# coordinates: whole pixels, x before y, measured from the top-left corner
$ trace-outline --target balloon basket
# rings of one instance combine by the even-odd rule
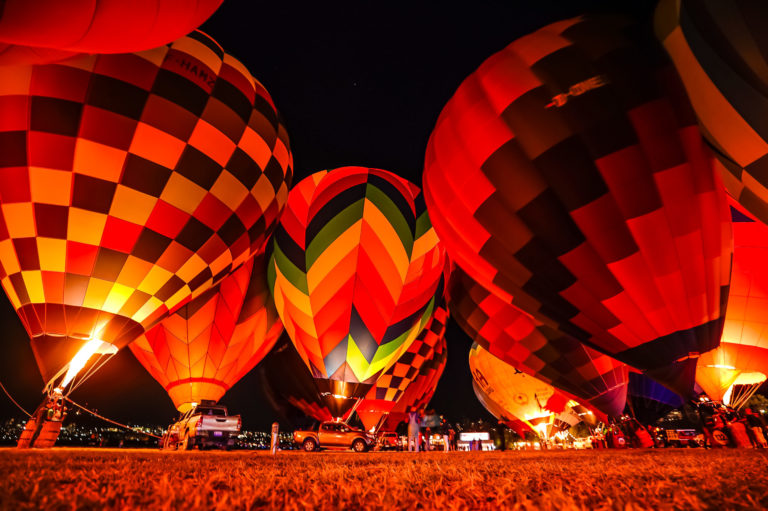
[[[31,448],[52,448],[61,432],[62,422],[58,421],[43,419],[36,437],[35,434],[38,428],[38,421],[34,418],[30,418],[27,422],[17,444],[17,448],[22,449]]]

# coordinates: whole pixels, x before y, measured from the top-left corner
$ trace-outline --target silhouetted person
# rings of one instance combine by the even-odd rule
[[[506,426],[504,422],[503,418],[499,418],[496,430],[497,435],[500,440],[500,450],[505,452],[506,448]]]

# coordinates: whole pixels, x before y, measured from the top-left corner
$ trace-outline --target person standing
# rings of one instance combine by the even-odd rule
[[[747,427],[747,431],[754,446],[760,448],[765,448],[767,444],[763,431],[762,424],[759,417],[749,408],[746,408],[745,413],[745,418]]]
[[[278,448],[279,440],[279,426],[278,422],[273,422],[271,430],[271,455],[275,455]]]
[[[504,423],[504,419],[500,418],[497,425],[496,432],[498,437],[500,441],[500,450],[505,452],[506,448],[506,436],[505,434],[506,426]]]
[[[444,417],[441,422],[441,429],[443,438],[444,446],[444,452],[450,451],[450,440],[449,427],[447,422]]]
[[[412,451],[419,452],[420,432],[421,413],[416,410],[411,410],[408,414],[408,452]]]

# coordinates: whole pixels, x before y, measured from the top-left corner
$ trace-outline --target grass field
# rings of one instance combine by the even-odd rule
[[[692,450],[572,451],[485,453],[317,453],[283,452],[274,457],[262,452],[163,452],[150,450],[56,449],[45,451],[21,451],[0,449],[0,509],[242,509],[263,508],[286,509],[496,509],[500,508],[557,510],[566,509],[753,509],[768,508],[768,453],[751,450]]]

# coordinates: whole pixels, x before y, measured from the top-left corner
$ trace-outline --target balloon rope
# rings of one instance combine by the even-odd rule
[[[65,396],[64,399],[84,411],[100,419],[118,426],[140,434],[159,439],[163,437],[148,433],[147,433],[127,425],[119,423],[115,421],[98,414],[90,410],[75,402],[67,396]]]
[[[33,416],[23,408],[10,394],[3,385],[0,381],[0,386],[8,398],[23,412],[29,417]]]

